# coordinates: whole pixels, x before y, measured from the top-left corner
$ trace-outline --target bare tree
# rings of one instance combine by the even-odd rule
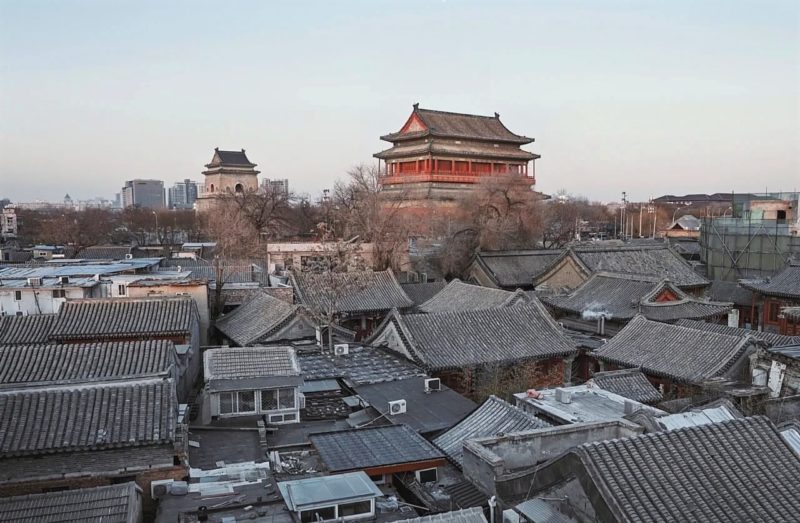
[[[322,223],[318,225],[320,244],[317,256],[308,262],[303,269],[308,291],[313,293],[307,305],[307,310],[318,325],[327,326],[327,342],[329,351],[333,350],[333,328],[341,317],[341,300],[346,296],[357,293],[365,287],[364,275],[366,268],[361,253],[361,244],[357,237],[346,241],[337,238],[326,224]]]
[[[373,243],[374,269],[381,270],[391,267],[398,270],[401,257],[405,250],[408,240],[409,228],[402,210],[404,195],[400,194],[390,200],[381,191],[379,170],[375,167],[362,164],[354,167],[349,171],[347,180],[337,182],[334,188],[332,199],[333,215],[332,231],[340,237],[352,238],[357,236],[363,242]]]

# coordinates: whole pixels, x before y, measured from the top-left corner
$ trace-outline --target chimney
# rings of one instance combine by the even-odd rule
[[[561,403],[567,404],[571,403],[571,392],[563,388],[557,388],[555,392],[555,400]]]
[[[633,413],[641,409],[641,405],[635,401],[629,400],[624,401],[624,411],[625,415],[633,414]]]

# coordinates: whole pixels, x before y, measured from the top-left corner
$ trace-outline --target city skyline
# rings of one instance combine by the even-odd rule
[[[246,149],[265,179],[288,179],[295,191],[317,195],[357,163],[376,163],[372,154],[386,147],[378,136],[395,131],[417,102],[424,108],[490,115],[497,110],[508,127],[537,140],[525,149],[543,156],[537,163],[537,190],[550,194],[562,189],[603,201],[617,200],[624,189],[633,201],[670,193],[797,190],[800,140],[798,4],[791,2],[675,2],[659,6],[625,2],[588,3],[503,2],[498,4],[452,1],[429,2],[266,5],[242,1],[220,18],[225,29],[216,35],[205,31],[220,9],[209,3],[143,3],[111,7],[99,2],[78,2],[67,5],[5,2],[0,28],[0,174],[3,196],[17,200],[111,197],[127,179],[156,178],[168,184],[188,178],[198,182],[213,149]]]

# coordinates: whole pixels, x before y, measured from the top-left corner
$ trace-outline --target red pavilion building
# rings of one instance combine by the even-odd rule
[[[500,121],[499,114],[484,116],[423,109],[414,103],[412,112],[400,131],[382,136],[381,140],[392,143],[392,147],[373,155],[385,163],[381,168],[381,188],[387,197],[402,195],[409,203],[452,200],[472,191],[481,184],[501,180],[517,183],[531,191],[535,184],[534,162],[541,156],[522,149],[521,146],[532,143],[535,139],[513,133]]]

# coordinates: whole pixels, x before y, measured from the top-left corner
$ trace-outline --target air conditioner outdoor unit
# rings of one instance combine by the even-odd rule
[[[425,379],[424,384],[426,394],[427,393],[437,391],[441,391],[441,380],[438,378],[431,378],[429,379]]]
[[[158,499],[162,498],[168,494],[170,485],[175,481],[172,478],[167,480],[156,480],[151,483],[151,495],[152,499]]]
[[[345,355],[349,354],[349,344],[335,344],[334,347],[334,355],[339,356]]]
[[[397,415],[405,413],[407,412],[406,400],[402,399],[400,400],[390,401],[388,405],[389,405],[389,415]]]
[[[63,284],[68,284],[69,282],[69,277],[67,276],[61,276],[60,279],[60,283]]]
[[[133,254],[129,253],[126,253],[125,255],[125,259],[128,260],[134,259],[133,258]]]
[[[27,281],[28,285],[33,286],[41,286],[42,284],[42,278],[38,277],[32,277],[27,279]]]

